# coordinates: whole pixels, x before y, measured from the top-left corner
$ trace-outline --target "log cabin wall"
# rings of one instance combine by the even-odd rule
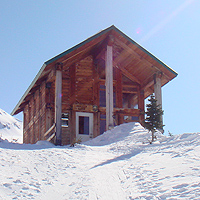
[[[89,104],[90,106],[94,105],[94,99],[95,97],[94,92],[96,87],[94,85],[93,59],[92,56],[88,56],[77,62],[72,65],[66,70],[64,65],[63,78],[63,91],[62,108],[62,112],[64,113],[68,113],[69,115],[69,126],[67,127],[62,127],[62,138],[63,144],[70,144],[76,136],[76,112],[93,112],[92,108],[87,109]],[[97,120],[98,114],[94,114],[94,122],[95,120],[94,129],[94,135],[98,135],[97,134],[96,128],[98,131],[98,125]]]
[[[100,128],[99,123],[100,113],[93,111],[93,105],[97,105],[99,101],[98,96],[98,73],[94,70],[93,58],[92,56],[88,56],[70,66],[63,66],[62,89],[62,114],[68,114],[68,126],[62,126],[62,145],[70,144],[76,136],[76,112],[90,112],[94,113],[94,126],[93,137],[99,136],[99,130]],[[53,95],[55,92],[55,88],[53,88],[51,94]],[[52,110],[54,111],[54,107]]]
[[[104,125],[105,119],[105,103],[99,101],[103,99],[101,95],[105,93],[105,82],[104,71],[105,69],[104,62],[101,62],[98,67],[94,64],[93,56],[88,56],[70,66],[64,66],[62,74],[62,113],[68,114],[68,126],[62,126],[62,145],[70,144],[76,136],[76,112],[92,112],[94,115],[94,124],[93,138],[105,131]],[[29,102],[24,109],[24,143],[34,143],[40,140],[45,140],[44,133],[54,124],[55,120],[55,70],[53,69],[45,81],[43,81],[35,92],[31,94]],[[127,112],[123,109],[132,109],[139,104],[139,108],[142,109],[144,97],[140,95],[138,84],[125,77],[119,69],[115,67],[114,72],[114,107],[116,108],[114,112],[115,122],[115,126],[125,122],[133,121],[137,121],[138,112],[134,114],[129,111]],[[94,105],[98,106],[98,111],[93,110]],[[136,116],[135,120],[130,117]]]
[[[45,82],[42,82],[41,84],[35,92],[29,97],[30,99],[29,101],[26,105],[24,109],[24,125],[23,142],[26,143],[31,143],[31,144],[35,143],[39,140],[43,140],[44,139],[43,134],[45,133],[46,129],[46,109],[45,94],[46,96]]]
[[[67,114],[68,114],[68,126],[64,125],[64,127],[62,124],[62,143],[63,145],[70,144],[72,140],[72,135],[71,137],[72,129],[71,115],[70,102],[70,96],[71,88],[70,71],[70,67],[65,67],[64,69],[63,67],[62,80],[62,113]]]
[[[76,96],[75,101],[74,103],[83,104],[93,105],[94,100],[93,89],[94,85],[93,70],[93,60],[91,56],[86,57],[86,58],[75,64],[76,71],[75,78],[75,84],[76,82],[75,88],[75,92]]]

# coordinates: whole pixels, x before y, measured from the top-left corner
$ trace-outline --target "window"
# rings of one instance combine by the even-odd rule
[[[89,135],[89,117],[85,116],[79,116],[79,134],[82,134]]]
[[[62,113],[62,119],[61,117],[62,121],[62,127],[68,127],[69,126],[68,122],[69,118],[69,113]]]
[[[139,119],[139,117],[137,116],[124,116],[124,122],[138,121]]]
[[[103,134],[106,130],[106,115],[101,114],[100,117],[100,134]]]
[[[127,108],[138,109],[138,95],[136,94],[123,93],[123,108]]]
[[[100,85],[99,96],[99,103],[100,107],[106,107],[106,86],[104,85]],[[116,107],[116,98],[115,85],[113,88],[113,106]]]

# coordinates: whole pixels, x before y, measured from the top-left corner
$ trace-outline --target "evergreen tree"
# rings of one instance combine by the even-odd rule
[[[144,124],[143,124],[145,128],[149,130],[152,134],[152,139],[150,143],[154,142],[155,138],[155,136],[154,134],[156,130],[163,130],[163,126],[164,126],[162,123],[162,119],[163,111],[160,107],[160,105],[157,105],[157,100],[156,100],[154,95],[151,95],[149,100],[150,102],[151,103],[147,104],[147,112],[145,112],[146,116],[146,119],[144,120]]]

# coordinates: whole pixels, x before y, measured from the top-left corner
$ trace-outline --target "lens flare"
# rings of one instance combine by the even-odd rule
[[[140,34],[141,32],[141,28],[137,28],[136,31],[137,34]]]
[[[185,0],[187,1],[183,1],[185,2],[183,3],[175,10],[170,14],[163,20],[150,30],[139,42],[140,43],[142,43],[146,41],[159,31],[168,23],[174,19],[177,15],[185,9],[191,4],[195,1],[193,0]]]

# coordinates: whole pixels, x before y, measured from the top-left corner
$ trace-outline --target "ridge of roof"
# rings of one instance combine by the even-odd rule
[[[76,45],[61,53],[45,62],[46,66],[47,65],[55,61],[65,55],[66,55],[71,52],[85,44],[102,35],[111,30],[117,28],[113,25],[105,29],[100,31],[94,35],[86,39],[80,43]]]

